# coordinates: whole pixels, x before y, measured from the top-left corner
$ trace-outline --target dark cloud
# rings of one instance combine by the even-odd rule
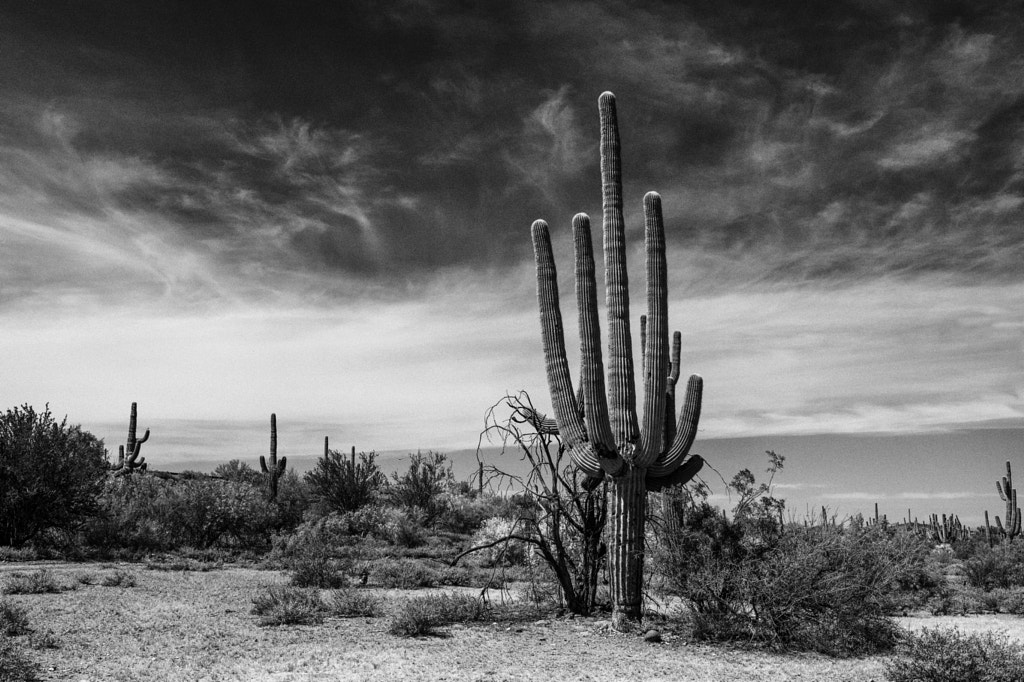
[[[595,97],[606,88],[619,94],[628,210],[637,229],[640,198],[648,188],[663,192],[673,240],[717,256],[762,259],[762,277],[785,280],[937,271],[974,277],[1020,277],[1024,212],[1024,4],[1017,2],[747,1],[511,3],[503,7],[439,2],[109,2],[24,3],[0,10],[0,206],[8,216],[53,225],[117,214],[104,243],[138,244],[154,238],[203,260],[221,281],[264,273],[267,287],[308,280],[309,272],[361,279],[415,281],[447,267],[503,267],[530,258],[526,227],[539,216],[563,230],[576,210],[599,211]]]

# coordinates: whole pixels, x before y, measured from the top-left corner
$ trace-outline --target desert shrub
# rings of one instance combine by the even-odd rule
[[[38,674],[39,666],[27,658],[19,647],[10,639],[0,637],[0,682],[33,682],[39,679]]]
[[[277,508],[266,502],[264,493],[247,483],[200,478],[177,481],[164,480],[144,475],[111,478],[106,484],[101,500],[101,516],[86,527],[86,541],[91,545],[105,548],[120,547],[145,551],[173,550],[188,547],[206,549],[214,546],[265,549],[277,524]]]
[[[1024,546],[1019,542],[1006,542],[997,544],[991,548],[985,545],[975,547],[973,553],[962,560],[962,572],[969,585],[986,590],[998,588],[1024,587]]]
[[[27,634],[31,632],[26,609],[16,604],[6,601],[0,601],[0,635],[11,637],[19,636]]]
[[[485,605],[483,601],[470,595],[450,593],[424,596],[411,599],[399,607],[390,620],[388,630],[391,634],[408,637],[435,634],[436,628],[451,624],[479,620],[485,616]]]
[[[377,597],[364,591],[353,589],[340,589],[328,593],[323,599],[324,608],[327,614],[336,617],[346,618],[355,617],[372,617],[379,614],[381,606],[381,600]]]
[[[113,572],[106,574],[101,578],[99,584],[105,587],[121,587],[128,588],[135,587],[137,583],[137,578],[134,573],[122,569],[118,569]]]
[[[324,615],[324,605],[317,590],[290,586],[270,586],[253,598],[253,614],[259,616],[258,624],[267,626],[313,624],[322,622]]]
[[[384,539],[391,544],[402,547],[409,548],[420,547],[426,543],[425,518],[424,513],[414,507],[405,509],[392,509],[388,511],[387,518],[384,528]]]
[[[1005,636],[992,634],[970,635],[955,629],[946,630],[926,629],[919,634],[908,635],[898,644],[895,656],[886,668],[887,678],[893,682],[963,682],[968,680],[980,682],[1018,682],[1024,678],[1024,649],[1019,645],[1010,642]]]
[[[991,598],[991,610],[1014,615],[1024,615],[1024,589],[1020,588],[1011,588],[1009,589],[999,588],[990,591],[986,596]]]
[[[67,419],[57,423],[47,407],[40,414],[27,404],[0,413],[0,544],[17,546],[33,539],[47,528],[76,529],[84,519],[97,511],[97,502],[107,471],[106,454],[101,440],[77,426],[68,425]]]
[[[437,574],[436,583],[441,586],[464,587],[473,586],[475,582],[473,572],[468,568],[461,566],[445,566]]]
[[[436,571],[414,560],[408,559],[382,559],[374,562],[370,568],[370,579],[385,588],[412,589],[432,586],[437,584],[438,576]]]
[[[480,546],[493,545],[479,551],[485,566],[508,565],[525,565],[531,553],[531,548],[529,544],[520,539],[509,538],[509,536],[526,532],[517,521],[501,517],[493,517],[485,520],[478,531],[474,534],[471,541],[474,546]]]
[[[436,525],[438,529],[462,535],[470,535],[479,529],[486,519],[497,516],[505,515],[510,505],[505,498],[494,495],[463,494],[450,491],[446,495],[443,510],[437,518]],[[509,518],[517,518],[512,514]]]
[[[4,594],[30,594],[59,593],[65,589],[57,580],[53,573],[47,569],[40,569],[29,573],[19,572],[9,573],[5,578],[0,592]]]
[[[424,525],[431,526],[446,511],[449,500],[444,494],[454,482],[451,465],[443,453],[428,451],[425,455],[419,452],[410,455],[410,466],[404,474],[393,473],[393,483],[389,489],[389,496],[393,503],[398,506],[417,510],[422,514]]]
[[[30,646],[34,649],[55,649],[60,648],[60,638],[51,628],[46,630],[33,632],[29,634],[29,640]]]
[[[666,524],[656,555],[656,567],[665,577],[666,591],[684,598],[692,607],[692,623],[695,637],[714,640],[753,641],[787,649],[815,651],[832,655],[858,655],[892,648],[898,631],[891,617],[902,585],[917,581],[926,552],[920,540],[907,533],[892,534],[881,528],[783,527],[778,519],[781,505],[764,485],[758,486],[749,472],[741,472],[731,486],[740,498],[730,520],[698,494],[690,499],[677,524]]]
[[[963,615],[983,613],[987,611],[994,611],[999,606],[982,589],[968,586],[952,585],[946,584],[932,594],[924,604],[924,609],[933,615]]]
[[[248,484],[253,487],[261,489],[265,487],[265,478],[263,474],[247,463],[237,459],[233,459],[225,463],[219,465],[212,471],[213,475],[217,476],[229,481]]]
[[[375,462],[376,452],[360,453],[358,463],[336,450],[330,450],[319,458],[314,469],[306,474],[305,479],[311,493],[326,512],[337,512],[354,511],[376,500],[380,491],[386,486],[387,480]]]
[[[349,567],[351,562],[343,560],[333,556],[324,548],[311,547],[306,551],[296,555],[288,562],[291,583],[296,586],[303,587],[314,587],[328,589],[343,587],[349,583],[345,573]]]
[[[17,563],[35,561],[41,558],[38,548],[29,545],[22,547],[0,546],[0,562],[13,562]]]

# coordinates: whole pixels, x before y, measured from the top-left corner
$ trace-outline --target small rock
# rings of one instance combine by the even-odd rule
[[[600,630],[606,630],[611,629],[611,625],[612,625],[610,620],[598,620],[593,623],[595,629]]]
[[[644,633],[643,638],[646,641],[650,643],[658,643],[662,642],[661,633],[656,629],[649,629]]]
[[[543,619],[539,620],[538,620],[533,624],[540,626],[546,626],[550,624],[550,621]]]

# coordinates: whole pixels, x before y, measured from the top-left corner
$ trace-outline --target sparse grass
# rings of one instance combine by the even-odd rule
[[[74,578],[78,584],[88,586],[96,584],[97,580],[96,573],[89,571],[75,573]]]
[[[349,583],[345,573],[346,563],[329,555],[322,551],[312,551],[299,554],[291,559],[288,563],[291,570],[291,581],[293,585],[301,587],[314,587],[326,589],[334,589],[344,587]]]
[[[374,562],[370,570],[370,580],[386,588],[412,589],[435,586],[439,578],[437,572],[419,562],[409,559],[385,559]]]
[[[681,633],[662,627],[665,643],[657,645],[597,628],[593,619],[550,618],[550,606],[541,611],[508,613],[492,603],[484,612],[483,620],[445,628],[448,637],[399,638],[386,634],[390,615],[338,618],[326,608],[322,625],[291,627],[256,627],[257,616],[251,614],[253,594],[288,583],[286,573],[233,565],[212,572],[143,571],[137,567],[76,564],[50,567],[65,582],[80,571],[92,571],[98,578],[117,567],[137,571],[137,589],[115,590],[96,587],[60,594],[4,598],[26,608],[32,625],[40,630],[51,629],[60,636],[60,649],[32,648],[29,637],[12,640],[28,660],[38,663],[45,679],[177,682],[206,678],[214,680],[266,680],[283,678],[286,671],[300,671],[298,679],[359,679],[375,682],[395,680],[490,679],[511,675],[514,679],[553,681],[587,679],[598,682],[628,679],[682,679],[698,682],[795,679],[863,682],[883,680],[886,658],[878,656],[839,660],[818,656],[791,656],[763,650],[724,649],[685,641]],[[981,616],[963,620],[976,629],[1007,628],[1024,642],[1024,620],[1006,616]],[[355,589],[357,595],[381,598],[383,607],[432,592],[399,593],[372,587]],[[7,566],[8,570],[32,571],[39,566]],[[906,627],[920,627],[922,619],[916,618]],[[924,621],[960,622],[949,617]],[[322,592],[324,603],[330,602],[331,592]]]
[[[176,571],[183,572],[187,571],[198,572],[205,572],[223,569],[224,565],[223,562],[215,561],[204,561],[191,558],[176,558],[167,560],[146,562],[146,567],[148,570],[161,571]]]
[[[117,569],[113,573],[105,574],[101,579],[99,585],[106,587],[121,587],[128,588],[135,587],[137,583],[137,578],[135,574],[129,571],[121,569]]]
[[[395,635],[409,637],[437,634],[436,628],[456,623],[462,623],[481,620],[487,608],[483,601],[476,597],[464,594],[449,593],[417,597],[409,600],[394,613],[389,623],[388,632]]]
[[[40,569],[29,573],[13,572],[7,575],[0,592],[10,595],[17,594],[33,594],[58,593],[68,589],[74,589],[73,585],[66,588],[61,585],[51,571],[47,569]]]
[[[33,682],[39,679],[37,674],[39,666],[27,658],[20,647],[13,641],[4,637],[0,637],[0,682]]]
[[[14,637],[24,635],[30,633],[29,621],[26,609],[16,604],[6,601],[0,601],[0,635],[8,637]]]
[[[29,639],[30,644],[33,649],[56,649],[60,648],[60,638],[56,633],[49,629],[41,632],[30,632]]]
[[[362,617],[373,617],[379,615],[381,608],[381,599],[365,591],[349,588],[331,591],[322,599],[323,607],[327,615],[341,618]]]
[[[259,616],[259,624],[266,626],[289,625],[306,625],[322,622],[324,615],[324,603],[316,590],[291,586],[272,586],[253,597],[252,613]]]
[[[922,630],[919,634],[909,635],[900,642],[897,648],[897,656],[886,668],[886,676],[893,682],[964,682],[968,680],[982,682],[1018,682],[1024,679],[1024,648],[1018,643],[1012,643],[1004,635],[986,634],[966,634],[955,628],[940,630]]]

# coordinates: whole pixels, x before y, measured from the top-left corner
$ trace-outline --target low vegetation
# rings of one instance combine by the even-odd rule
[[[925,629],[921,633],[904,637],[898,646],[897,655],[886,668],[887,678],[893,682],[964,682],[969,680],[980,682],[1018,682],[1024,679],[1024,648],[1018,643],[1011,642],[1007,637],[994,634],[966,634],[956,629],[948,630]]]

